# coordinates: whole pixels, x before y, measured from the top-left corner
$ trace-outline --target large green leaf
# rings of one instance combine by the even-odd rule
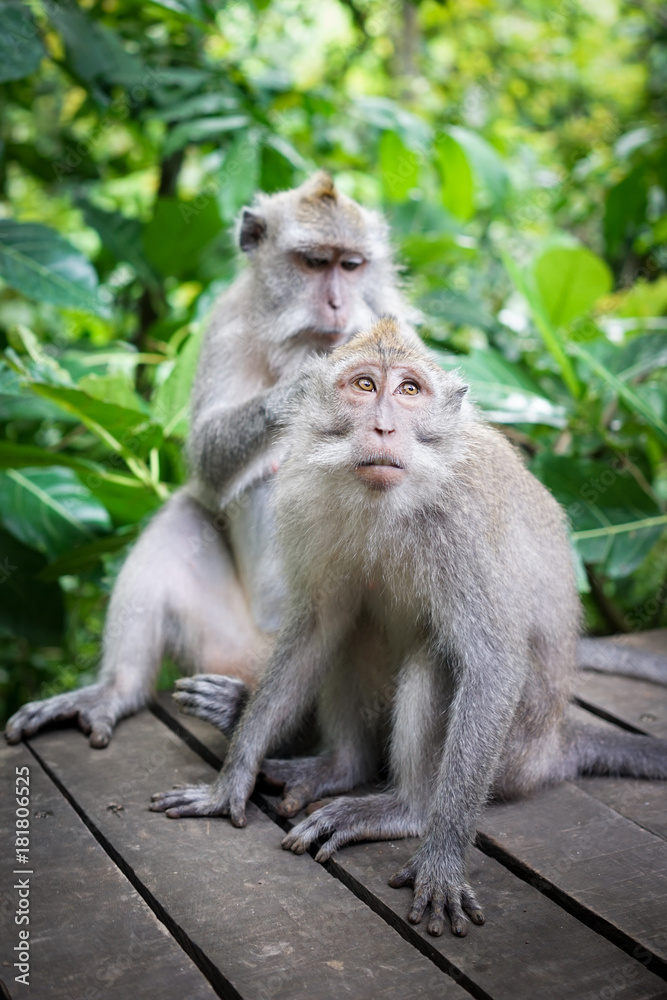
[[[60,643],[65,622],[63,595],[57,583],[47,583],[40,580],[39,575],[46,563],[44,556],[24,544],[4,530],[0,530],[0,628],[39,645],[56,645]]]
[[[125,49],[118,35],[105,25],[93,19],[77,4],[52,3],[47,6],[48,14],[54,26],[59,32],[65,44],[67,61],[74,75],[90,85],[95,96],[102,99],[106,96],[103,89],[111,85],[120,85],[126,87],[141,86],[146,91],[156,85],[159,73],[153,76],[139,58]]]
[[[573,320],[586,313],[601,296],[608,293],[612,286],[612,276],[607,264],[585,247],[569,246],[554,246],[543,251],[534,263],[534,276],[538,292],[543,303],[549,320],[556,328],[566,326]]]
[[[144,230],[143,245],[147,258],[160,273],[166,276],[178,276],[194,269],[204,249],[223,228],[214,195],[202,195],[197,202],[184,201],[174,198],[159,198],[152,218]]]
[[[633,572],[648,554],[664,529],[660,520],[661,510],[654,500],[644,492],[620,461],[614,464],[553,455],[543,452],[532,462],[531,469],[565,507],[574,533],[593,531],[593,535],[576,540],[577,548],[584,562],[598,566],[609,577],[621,578]],[[637,521],[636,530],[613,530]],[[650,526],[641,526],[647,519]]]
[[[96,534],[110,530],[111,524],[107,511],[81,482],[72,470],[60,467],[0,471],[0,519],[6,528],[23,543],[53,558],[60,556],[74,546],[92,540]]]
[[[163,384],[155,391],[152,401],[152,411],[154,419],[163,426],[165,435],[186,436],[188,429],[188,420],[190,393],[196,370],[202,341],[203,329],[190,337],[179,354],[173,370]]]
[[[96,271],[89,261],[55,231],[36,223],[22,223],[5,219],[0,221],[0,275],[7,283],[30,298],[64,307],[93,313],[102,316],[109,316],[110,309],[100,296]]]
[[[448,129],[449,134],[465,152],[468,161],[472,168],[476,188],[482,192],[485,200],[496,207],[502,205],[508,194],[510,186],[509,174],[506,165],[494,147],[477,133],[459,126],[453,126]]]
[[[469,355],[451,355],[436,349],[434,353],[444,370],[460,370],[466,381],[470,383],[472,398],[485,412],[489,420],[498,423],[515,424],[519,423],[538,424],[560,428],[566,426],[567,414],[564,407],[553,403],[541,393],[539,385],[515,364],[511,364],[498,352],[491,349],[485,351],[473,350]]]
[[[223,164],[216,176],[217,188],[217,203],[223,218],[226,222],[231,222],[243,206],[250,202],[258,186],[260,163],[260,140],[255,130],[246,130],[233,139],[226,151]]]
[[[126,217],[119,212],[107,212],[86,201],[79,201],[86,223],[97,231],[105,248],[117,262],[128,262],[145,284],[154,285],[158,284],[158,278],[142,252],[141,245],[141,236],[142,226],[139,219]]]
[[[474,188],[472,171],[469,161],[463,148],[450,134],[440,134],[435,141],[436,160],[442,180],[442,202],[449,211],[458,218],[465,221],[472,216],[474,205],[473,192]]]
[[[195,119],[204,116],[218,114],[238,108],[238,98],[219,92],[211,92],[196,95],[170,105],[158,111],[152,111],[149,117],[169,121],[178,121]]]
[[[249,123],[248,117],[244,115],[230,115],[199,118],[181,122],[170,131],[164,146],[164,155],[169,155],[192,143],[199,143],[212,140],[225,133],[245,128]]]
[[[28,75],[37,69],[45,52],[31,10],[22,3],[9,1],[0,4],[0,83],[20,79]]]
[[[407,147],[396,132],[388,130],[382,133],[379,150],[380,165],[384,189],[389,200],[396,201],[403,201],[408,195],[410,191],[418,186],[420,165],[418,155]]]

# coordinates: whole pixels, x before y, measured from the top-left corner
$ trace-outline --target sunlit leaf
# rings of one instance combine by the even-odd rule
[[[437,163],[442,181],[441,195],[444,206],[458,218],[465,221],[472,215],[474,207],[473,193],[474,189],[472,170],[464,149],[451,135],[441,134],[436,139],[435,146],[437,157]]]
[[[537,288],[550,322],[557,328],[564,326],[588,311],[600,297],[610,291],[612,284],[612,276],[607,264],[585,247],[571,246],[554,246],[543,251],[535,262],[533,271]]]
[[[417,187],[419,179],[419,158],[417,154],[406,147],[397,133],[392,131],[385,131],[382,135],[379,148],[380,160],[380,165],[385,192],[389,200],[400,201],[404,200],[412,189]]]

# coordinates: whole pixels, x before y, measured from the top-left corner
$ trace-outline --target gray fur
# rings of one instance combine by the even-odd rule
[[[524,466],[505,438],[477,418],[458,375],[441,371],[423,350],[403,341],[394,322],[383,319],[371,332],[306,367],[303,404],[295,410],[288,454],[277,477],[277,515],[288,583],[286,622],[266,672],[235,730],[225,764],[216,783],[157,794],[151,807],[172,817],[228,814],[234,826],[245,826],[245,803],[260,770],[286,787],[281,811],[288,816],[324,793],[349,791],[372,775],[378,758],[384,702],[391,706],[390,783],[383,794],[336,799],[298,824],[283,840],[283,847],[299,854],[324,838],[316,858],[322,861],[350,841],[420,835],[424,840],[408,865],[392,877],[391,885],[415,887],[409,919],[418,923],[430,905],[429,933],[442,934],[446,912],[453,933],[465,935],[469,921],[483,923],[483,912],[466,878],[466,859],[481,811],[490,797],[513,798],[580,773],[616,773],[667,778],[667,742],[579,726],[566,717],[576,671],[576,648],[581,616],[563,514],[555,501]],[[267,754],[297,727],[307,707],[316,702],[324,740],[320,757],[291,761],[264,760]],[[189,686],[195,694],[205,695],[202,677]]]
[[[414,316],[400,293],[384,220],[336,191],[329,176],[320,172],[296,190],[258,197],[254,208],[242,214],[239,230],[247,257],[247,267],[216,304],[204,342],[192,398],[192,420],[189,447],[191,481],[167,502],[133,548],[116,582],[107,612],[99,683],[79,691],[26,705],[9,720],[5,737],[13,743],[51,721],[66,718],[77,719],[95,747],[107,746],[117,720],[146,705],[164,654],[170,654],[184,669],[233,675],[253,687],[267,660],[281,619],[284,588],[270,501],[273,476],[285,453],[282,430],[301,366],[312,354],[329,352],[388,308],[407,325]],[[322,271],[305,271],[301,255],[312,252],[331,258]],[[350,273],[342,268],[351,255],[364,265]]]

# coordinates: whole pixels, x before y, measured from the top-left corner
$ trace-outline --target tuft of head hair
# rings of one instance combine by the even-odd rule
[[[334,201],[337,199],[338,195],[332,176],[326,170],[319,170],[300,186],[301,200],[307,202],[316,202],[323,199]]]
[[[337,362],[348,362],[359,356],[366,358],[375,357],[384,366],[389,367],[398,363],[417,363],[439,372],[438,366],[433,363],[425,349],[412,335],[409,340],[404,333],[398,320],[392,316],[383,316],[369,329],[358,333],[345,344],[337,348],[332,354],[332,361]]]

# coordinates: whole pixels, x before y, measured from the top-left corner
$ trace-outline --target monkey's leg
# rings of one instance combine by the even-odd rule
[[[314,698],[322,673],[330,664],[337,650],[341,633],[345,635],[348,630],[344,614],[320,616],[307,608],[297,610],[281,633],[270,663],[247,707],[234,733],[223,769],[214,784],[192,786],[154,794],[151,807],[155,811],[166,811],[169,817],[228,815],[235,826],[245,826],[245,804],[251,792],[262,761],[270,747],[280,743],[295,727]],[[321,622],[326,616],[326,628]]]
[[[443,651],[431,667],[438,675],[452,678],[455,686],[447,712],[447,727],[444,745],[435,740],[427,747],[428,729],[417,739],[420,746],[415,764],[415,752],[396,761],[405,792],[409,790],[411,772],[421,775],[420,789],[424,788],[424,767],[419,761],[427,761],[429,748],[439,762],[429,773],[437,775],[429,802],[429,815],[425,839],[408,864],[389,881],[393,887],[414,886],[414,900],[407,919],[418,924],[430,903],[429,934],[442,935],[447,913],[453,934],[464,937],[468,928],[467,916],[476,924],[484,923],[483,912],[466,878],[467,855],[474,838],[477,821],[489,793],[518,703],[528,662],[527,649],[522,657],[520,638],[509,632],[492,640],[498,629],[498,621],[479,613],[475,619],[463,619],[452,623],[451,636],[443,640]],[[409,720],[412,714],[432,718],[433,708],[426,697],[428,686],[424,685],[420,694],[416,678],[411,711],[397,717],[397,735],[407,748],[410,744]]]
[[[261,661],[261,640],[252,623],[223,538],[201,506],[183,492],[177,493],[154,518],[130,553],[114,587],[106,619],[103,657],[99,682],[86,688],[26,705],[9,720],[5,734],[10,743],[31,735],[48,723],[73,718],[89,736],[91,747],[106,747],[118,720],[138,710],[147,703],[164,654],[170,653],[183,664],[201,663],[208,670],[224,668],[248,681]]]
[[[635,677],[667,685],[667,654],[661,655],[652,652],[623,645],[619,642],[615,642],[604,639],[582,638],[578,642],[577,663],[581,668],[592,669],[599,672]]]
[[[181,712],[201,719],[210,723],[222,731],[225,736],[230,737],[240,718],[250,695],[250,687],[237,678],[214,674],[200,674],[177,680],[173,697]]]
[[[324,862],[340,847],[352,841],[414,836],[424,833],[432,789],[431,777],[434,764],[433,746],[441,742],[443,713],[447,698],[446,686],[430,667],[425,652],[418,653],[400,672],[393,700],[393,719],[390,766],[394,788],[385,794],[339,799],[325,806],[297,825],[282,841],[282,847],[302,854],[317,838],[328,837],[315,858]]]
[[[353,631],[338,657],[334,668],[327,673],[318,700],[318,715],[324,751],[317,756],[278,760],[268,759],[263,762],[261,772],[269,782],[284,786],[283,798],[276,810],[283,816],[292,817],[308,804],[326,795],[339,794],[371,779],[377,771],[379,742],[378,731],[382,718],[388,711],[395,685],[383,679],[389,676],[387,642],[372,622],[362,621]]]
[[[319,809],[297,825],[282,840],[282,847],[297,854],[303,854],[313,842],[323,837],[327,838],[315,857],[318,862],[327,861],[337,849],[351,842],[366,840],[382,840],[421,835],[424,831],[425,817],[414,811],[410,805],[393,792],[380,794],[337,799]]]

